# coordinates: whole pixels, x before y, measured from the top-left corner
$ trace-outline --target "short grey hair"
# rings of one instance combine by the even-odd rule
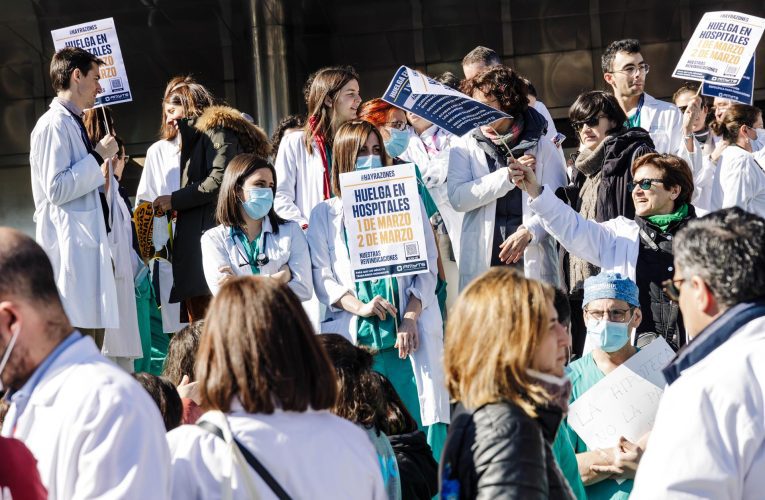
[[[477,46],[464,57],[462,61],[462,66],[466,66],[478,63],[487,66],[501,65],[502,63],[500,56],[492,49],[482,46]]]
[[[727,308],[739,303],[754,300],[765,296],[765,219],[736,207],[718,211],[688,222],[687,226],[678,232],[673,245],[674,261],[684,277],[698,276],[703,279],[720,305]]]

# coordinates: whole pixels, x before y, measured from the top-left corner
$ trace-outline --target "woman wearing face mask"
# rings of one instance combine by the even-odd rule
[[[429,272],[415,275],[360,282],[353,281],[339,181],[341,173],[389,165],[391,161],[386,153],[380,132],[367,121],[356,120],[343,124],[336,134],[332,152],[333,164],[331,182],[334,197],[319,204],[312,212],[307,235],[310,249],[316,295],[326,308],[320,327],[321,333],[336,333],[344,336],[356,344],[372,347],[377,351],[373,368],[389,378],[420,427],[426,427],[428,442],[436,455],[440,452],[449,419],[449,406],[441,368],[443,345],[442,321],[435,292],[437,281],[437,253],[433,233],[426,218],[422,220],[429,264]]]
[[[571,404],[598,382],[639,351],[630,342],[631,333],[642,323],[638,288],[633,281],[617,273],[603,272],[586,280],[584,287],[584,314],[587,326],[588,343],[594,344],[594,349],[583,357],[569,364],[568,376],[572,383]],[[645,445],[644,440],[634,444],[622,438],[611,448],[600,450],[590,450],[581,437],[565,422],[561,429],[566,432],[577,453],[576,457],[587,498],[598,499],[627,499],[632,488],[636,467],[622,467],[620,472],[615,472],[615,464],[638,463]],[[616,479],[624,479],[621,483]]]
[[[284,219],[296,222],[305,229],[312,209],[322,201],[332,197],[330,179],[333,139],[340,125],[349,120],[355,119],[361,102],[358,74],[351,66],[323,68],[314,74],[306,92],[306,102],[308,109],[308,118],[302,133],[296,133],[285,136],[281,142],[274,164],[278,180],[275,201],[276,212]]]
[[[547,237],[539,222],[525,207],[525,195],[512,184],[507,166],[516,162],[534,165],[540,178],[556,188],[565,184],[565,165],[554,145],[544,137],[547,123],[545,118],[529,106],[527,85],[519,75],[508,67],[496,66],[485,70],[463,84],[462,91],[487,105],[513,116],[478,128],[453,142],[450,152],[447,182],[449,199],[454,209],[465,214],[462,225],[459,269],[461,289],[482,272],[493,266],[512,265],[524,270],[526,276],[557,285],[560,280],[558,268],[558,255],[555,242]]]
[[[404,111],[386,102],[379,98],[375,98],[362,104],[359,110],[359,118],[369,122],[377,128],[383,138],[386,153],[392,158],[393,164],[410,163],[401,158],[408,146],[411,135],[406,119],[406,115]],[[424,182],[418,166],[415,162],[415,170],[418,186],[418,191],[425,207],[427,216],[431,224],[441,216],[434,218],[439,211]],[[439,246],[438,262],[438,279],[437,294],[442,317],[445,318],[446,306],[446,278]],[[436,231],[435,224],[432,231]]]
[[[515,183],[529,194],[529,208],[539,216],[547,232],[572,254],[605,271],[618,272],[636,282],[640,291],[638,300],[644,316],[638,328],[634,344],[642,346],[661,334],[675,350],[687,343],[678,305],[673,303],[663,289],[663,284],[674,276],[672,244],[675,235],[696,213],[690,202],[694,189],[691,171],[685,160],[673,155],[651,153],[636,160],[631,169],[633,182],[630,188],[636,213],[635,218],[618,217],[601,223],[586,219],[559,199],[549,187],[540,185],[533,170],[524,165],[513,166],[512,174]]]
[[[237,275],[259,275],[268,276],[287,285],[302,302],[310,299],[313,292],[308,246],[303,232],[296,223],[285,221],[275,214],[273,205],[276,177],[273,166],[266,160],[252,154],[240,154],[231,161],[223,178],[216,211],[216,219],[220,225],[204,233],[201,240],[205,279],[214,296],[222,285]]]
[[[574,499],[574,495],[555,461],[551,447],[562,420],[567,412],[571,383],[563,376],[570,340],[565,328],[559,323],[553,301],[554,291],[549,285],[522,277],[516,270],[501,267],[491,269],[469,284],[458,298],[447,328],[445,357],[448,388],[453,398],[460,402],[451,425],[440,468],[442,498]]]
[[[712,206],[714,210],[736,206],[760,216],[765,216],[765,151],[759,151],[753,155],[753,144],[759,139],[756,130],[763,128],[762,113],[757,107],[740,104],[732,104],[725,112],[720,121],[714,122],[710,127],[729,145],[723,152],[713,186],[712,195]]]

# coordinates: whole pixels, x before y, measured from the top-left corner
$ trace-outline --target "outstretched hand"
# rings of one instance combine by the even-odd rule
[[[534,167],[536,160],[532,163],[521,158],[517,161],[509,165],[510,175],[512,182],[519,188],[527,192],[531,198],[535,198],[541,193],[541,186],[536,176]]]

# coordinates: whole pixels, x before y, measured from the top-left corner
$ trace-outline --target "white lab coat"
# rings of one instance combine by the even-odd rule
[[[673,104],[658,100],[644,92],[645,99],[640,116],[640,127],[649,132],[655,146],[655,150],[659,153],[682,155],[685,150],[682,127],[682,115],[677,107]]]
[[[691,168],[694,182],[694,193],[692,199],[692,203],[696,209],[697,216],[702,216],[714,210],[712,200],[715,179],[717,168],[715,164],[711,161],[710,156],[714,148],[711,131],[707,141],[703,144],[694,138],[694,153],[688,153],[686,148],[683,148],[687,156],[682,156],[689,164]]]
[[[640,247],[639,226],[635,221],[622,216],[601,223],[586,219],[558,198],[549,185],[545,187],[541,195],[534,199],[527,200],[529,209],[539,216],[540,221],[550,236],[559,242],[570,253],[599,267],[604,271],[618,272],[636,282],[636,267],[638,254]]]
[[[114,275],[117,293],[117,306],[119,314],[119,328],[109,328],[105,330],[102,353],[132,372],[132,360],[143,357],[137,314],[134,278],[143,263],[133,248],[132,241],[133,234],[131,214],[118,191],[119,182],[112,176],[107,198],[109,208],[111,232],[109,234],[109,242],[114,265]]]
[[[317,145],[313,144],[312,153],[308,153],[304,144],[304,131],[287,134],[282,140],[274,164],[277,176],[277,186],[274,207],[278,215],[287,220],[297,222],[301,227],[307,225],[312,209],[324,200],[324,166]]]
[[[460,290],[490,267],[497,200],[515,188],[509,177],[508,168],[500,168],[490,173],[485,153],[479,146],[471,132],[453,142],[450,154],[447,184],[450,202],[456,210],[465,213],[462,227],[460,264]],[[524,253],[524,268],[526,277],[540,280],[560,287],[560,277],[556,242],[548,236],[537,217],[526,208],[527,194],[522,192],[523,224],[534,236]],[[536,174],[542,184],[548,184],[553,190],[566,184],[566,170],[562,158],[553,144],[547,140],[541,140],[527,153],[536,157]]]
[[[273,414],[247,414],[238,401],[233,401],[231,413],[207,412],[200,419],[214,424],[224,433],[224,440],[195,425],[184,425],[169,432],[167,438],[171,449],[173,482],[172,498],[180,500],[195,499],[215,500],[225,498],[249,500],[254,498],[275,499],[274,493],[244,459],[235,452],[232,436],[258,459],[292,499],[358,499],[385,500],[386,494],[374,447],[364,431],[355,425],[326,411],[287,412],[277,409]]]
[[[288,222],[279,226],[279,233],[274,233],[268,217],[264,217],[260,239],[262,246],[265,237],[265,247],[262,251],[268,256],[268,262],[260,268],[260,274],[264,276],[275,274],[285,263],[290,267],[291,279],[287,284],[301,301],[308,301],[313,295],[310,255],[305,235],[300,227],[295,222]],[[223,266],[229,266],[236,277],[252,275],[251,267],[247,260],[247,252],[238,238],[232,238],[230,228],[220,224],[202,234],[201,243],[205,278],[212,294],[216,295],[219,289],[218,280],[225,275],[217,270]]]
[[[640,464],[631,497],[636,500],[665,498],[702,499],[747,499],[762,498],[765,487],[765,387],[765,318],[758,318],[745,325],[701,361],[683,371],[681,376],[664,391],[650,438]]]
[[[765,218],[765,171],[763,167],[765,163],[759,163],[752,154],[737,146],[733,145],[727,147],[723,152],[719,161],[720,165],[714,180],[712,195],[712,208],[716,210],[736,206]]]
[[[399,307],[401,314],[406,310],[410,295],[422,300],[422,311],[417,322],[420,339],[419,349],[409,357],[412,362],[420,403],[422,425],[426,426],[440,422],[449,423],[449,397],[446,389],[442,362],[443,354],[443,325],[435,292],[437,281],[437,252],[434,235],[427,218],[423,217],[423,229],[426,242],[429,269],[427,273],[398,277]],[[320,301],[326,308],[320,326],[320,333],[336,333],[344,336],[356,344],[357,316],[334,305],[347,293],[355,295],[355,288],[349,254],[345,241],[342,202],[341,198],[332,198],[318,205],[312,212],[307,233],[311,256],[315,292]],[[420,201],[422,213],[426,212]]]
[[[147,151],[142,174],[139,183],[136,195],[136,202],[145,201],[153,202],[156,198],[162,195],[169,195],[180,189],[180,154],[179,137],[171,141],[161,140],[151,145]],[[161,313],[164,333],[175,333],[188,324],[180,321],[180,303],[170,303],[169,299],[173,284],[172,264],[167,260],[159,258],[157,262],[157,267],[160,295]],[[155,223],[167,222],[166,217],[155,218]],[[153,263],[149,268],[153,274],[155,270]]]
[[[554,123],[553,119],[548,109],[543,102],[537,99],[532,107],[542,115],[546,120],[548,124],[547,130],[545,136],[548,139],[552,141],[557,134],[557,130]]]
[[[30,152],[30,163],[33,199],[35,204],[36,240],[46,252],[51,261],[57,286],[66,312],[72,324],[82,328],[119,328],[117,296],[110,249],[98,190],[105,182],[100,166],[94,156],[88,153],[78,122],[63,105],[54,99],[49,109],[38,121],[31,135]]]
[[[405,161],[415,163],[422,174],[423,181],[435,203],[443,220],[452,245],[455,258],[459,263],[460,247],[460,238],[462,226],[463,214],[455,210],[449,201],[446,182],[448,171],[448,165],[449,151],[454,135],[433,124],[420,135],[411,133],[407,148],[400,158]],[[430,149],[426,149],[426,141]],[[442,255],[442,261],[446,260]]]
[[[15,405],[10,406],[2,431],[2,436],[12,436],[23,441],[36,458],[39,472],[51,500],[72,500],[89,498],[166,499],[170,494],[170,458],[163,421],[157,406],[144,389],[128,374],[101,356],[91,338],[83,336],[61,353],[48,368],[33,392],[23,413],[17,418]]]

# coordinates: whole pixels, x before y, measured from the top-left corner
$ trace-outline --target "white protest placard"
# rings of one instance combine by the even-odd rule
[[[747,14],[732,11],[706,12],[695,30],[672,75],[676,78],[710,82],[720,85],[738,85],[745,73],[765,28],[765,19]]]
[[[414,164],[403,164],[387,167],[361,170],[340,174],[340,183],[348,251],[355,281],[363,281],[390,276],[400,276],[428,272],[428,259],[423,226],[423,217],[415,172]]]
[[[478,126],[487,124],[503,118],[508,118],[509,115],[480,102],[460,92],[438,82],[420,72],[402,65],[396,72],[382,98],[386,102],[415,114],[458,136],[464,135]]]
[[[661,370],[674,358],[674,353],[665,340],[660,336],[594,385],[570,405],[567,419],[569,425],[587,445],[590,450],[614,447],[621,435],[634,443],[652,429],[660,400],[666,383]]]
[[[55,50],[57,51],[65,47],[79,47],[89,52],[105,62],[100,67],[100,84],[104,90],[97,97],[94,107],[109,105],[132,101],[132,97],[113,18],[109,18],[58,29],[51,31]]]

